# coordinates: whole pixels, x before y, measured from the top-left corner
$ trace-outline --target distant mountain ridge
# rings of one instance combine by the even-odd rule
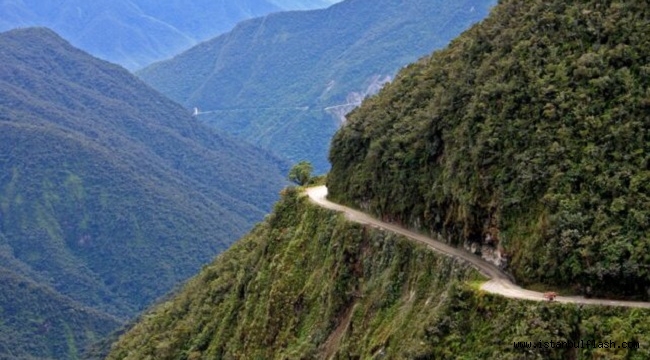
[[[312,9],[328,6],[333,0],[225,0],[215,1],[209,0],[169,1],[135,0],[95,0],[91,1],[71,0],[56,2],[45,0],[0,1],[0,32],[18,27],[45,26],[51,28],[75,45],[96,56],[132,69],[138,69],[155,61],[165,59],[204,40],[230,30],[239,21],[280,11]]]
[[[117,322],[133,315],[198,270],[200,266],[226,247],[266,214],[285,183],[286,164],[264,151],[220,135],[195,120],[188,111],[158,93],[120,67],[95,58],[73,47],[51,31],[43,28],[31,28],[0,33],[0,260],[0,270],[6,269],[7,278],[17,284],[37,284],[43,295],[58,294],[50,303],[89,309],[99,315],[91,318],[107,327],[100,329],[81,325],[91,320],[75,318],[81,323],[66,322],[57,306],[41,308],[27,298],[25,302],[12,302],[12,291],[2,283],[2,308],[19,306],[16,311],[0,313],[0,330],[14,332],[15,346],[31,356],[58,359],[69,358],[90,339],[83,332],[102,334],[113,329]],[[34,337],[44,341],[31,350],[26,345],[31,331],[48,322],[50,317],[57,320],[52,323],[58,334],[64,337],[66,325],[78,341],[60,343],[48,338]],[[36,325],[24,326],[23,319],[32,319]]]
[[[147,83],[188,108],[198,107],[201,112],[199,119],[248,141],[271,150],[294,161],[305,159],[312,161],[320,173],[329,167],[326,156],[331,136],[338,128],[343,110],[350,109],[348,97],[355,94],[363,94],[376,87],[375,80],[389,78],[400,68],[442,46],[472,24],[484,18],[496,0],[465,0],[461,1],[439,0],[347,0],[325,9],[302,12],[284,12],[242,22],[230,32],[203,43],[169,60],[154,64],[136,73]]]

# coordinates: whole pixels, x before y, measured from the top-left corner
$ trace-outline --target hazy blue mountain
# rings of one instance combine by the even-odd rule
[[[331,1],[325,0],[182,0],[157,1],[149,0],[95,0],[91,1],[75,0],[58,1],[40,0],[1,0],[0,5],[0,31],[8,30],[16,27],[45,26],[53,29],[67,39],[74,45],[96,56],[122,65],[130,69],[137,69],[158,60],[167,58],[204,40],[230,30],[239,21],[283,10],[310,9],[328,6]]]
[[[286,165],[266,152],[223,136],[196,121],[187,110],[156,92],[123,68],[95,58],[73,47],[50,30],[31,28],[0,33],[0,294],[0,359],[13,353],[4,336],[10,332],[16,349],[23,349],[33,357],[61,359],[79,349],[91,335],[109,331],[122,320],[133,315],[198,270],[201,266],[227,247],[267,213],[285,183]],[[39,336],[45,327],[79,340],[61,349],[59,339]],[[64,306],[82,311],[69,319],[62,319]],[[37,291],[28,296],[21,293],[26,287]],[[32,348],[24,344],[43,340]]]
[[[277,13],[241,23],[230,32],[199,45],[167,61],[154,64],[137,73],[142,79],[165,94],[189,108],[198,107],[201,112],[200,119],[230,133],[269,149],[294,161],[305,159],[311,160],[319,172],[329,168],[326,157],[330,139],[347,112],[355,106],[367,95],[375,92],[401,67],[446,44],[465,29],[486,16],[495,0],[407,0],[348,0],[322,10]]]
[[[333,4],[340,2],[342,0],[269,0],[269,2],[283,9],[290,10],[306,10],[320,8],[324,8]]]

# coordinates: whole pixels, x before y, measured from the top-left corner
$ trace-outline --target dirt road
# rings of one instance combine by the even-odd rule
[[[511,298],[541,301],[546,301],[543,293],[524,289],[514,284],[506,274],[495,266],[472,254],[461,249],[455,248],[426,236],[406,229],[397,225],[384,222],[357,210],[331,202],[327,198],[327,186],[322,186],[307,188],[306,192],[313,202],[325,208],[345,213],[347,219],[358,223],[365,224],[402,235],[410,239],[424,244],[434,251],[466,261],[491,280],[481,285],[481,290]],[[554,301],[565,303],[574,303],[592,305],[617,306],[641,308],[650,308],[650,302],[641,302],[598,299],[587,299],[583,297],[577,297],[557,296]]]

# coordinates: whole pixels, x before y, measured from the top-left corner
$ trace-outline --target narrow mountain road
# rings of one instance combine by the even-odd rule
[[[426,236],[406,229],[397,225],[384,222],[357,210],[334,203],[326,199],[328,191],[326,186],[319,186],[306,189],[307,194],[313,202],[325,208],[345,213],[347,219],[361,224],[365,224],[402,235],[410,239],[424,244],[434,251],[466,261],[491,280],[481,285],[481,290],[510,298],[540,301],[546,301],[543,293],[524,289],[514,284],[510,277],[497,267],[472,254],[461,249],[455,248]],[[571,303],[591,305],[616,306],[639,308],[650,308],[650,302],[641,302],[598,299],[589,299],[577,296],[557,296],[554,301],[565,303]]]

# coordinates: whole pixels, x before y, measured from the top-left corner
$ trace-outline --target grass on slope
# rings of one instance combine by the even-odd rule
[[[471,287],[480,277],[475,271],[451,258],[439,255],[420,245],[376,229],[348,222],[342,215],[317,207],[294,190],[288,189],[270,217],[204,269],[170,300],[160,304],[146,314],[115,344],[108,359],[205,359],[228,358],[271,359],[333,357],[337,359],[459,359],[566,359],[599,358],[643,359],[650,355],[649,310],[593,307],[513,300],[483,293]],[[582,339],[602,341],[638,341],[641,349],[552,349],[518,350],[513,347],[514,341],[578,341]]]

